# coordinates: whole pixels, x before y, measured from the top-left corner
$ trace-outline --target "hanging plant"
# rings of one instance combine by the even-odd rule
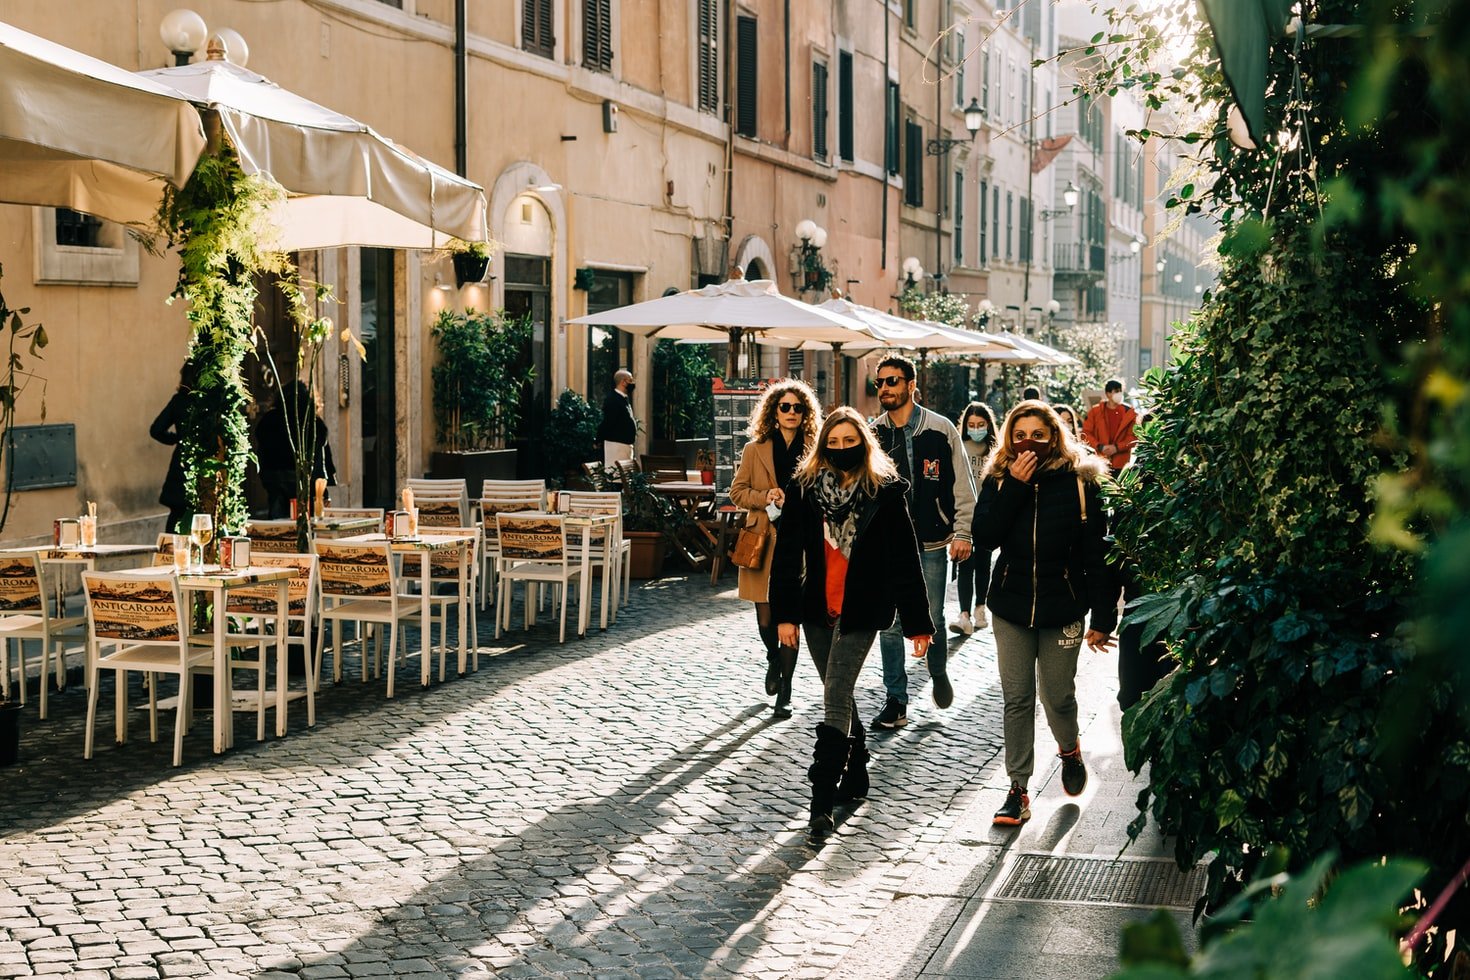
[[[188,361],[197,369],[198,384],[189,396],[180,442],[188,502],[193,511],[212,514],[217,529],[241,528],[249,513],[244,493],[246,466],[253,459],[245,410],[249,400],[242,373],[243,358],[253,349],[253,313],[259,273],[285,274],[290,266],[286,256],[270,247],[268,213],[285,192],[266,177],[245,175],[232,148],[220,144],[213,153],[206,153],[183,189],[168,188],[157,218],[165,248],[178,248],[180,274],[169,301],[184,299],[192,332]],[[156,254],[161,250],[151,241],[148,248]]]

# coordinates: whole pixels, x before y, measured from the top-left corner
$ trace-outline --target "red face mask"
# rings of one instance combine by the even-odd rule
[[[1048,441],[1039,441],[1027,439],[1014,444],[1013,449],[1017,457],[1027,451],[1033,452],[1036,456],[1038,464],[1043,463],[1048,459],[1052,451],[1052,443]]]

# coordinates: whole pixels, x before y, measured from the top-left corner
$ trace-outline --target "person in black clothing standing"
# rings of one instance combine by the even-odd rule
[[[617,460],[633,460],[637,428],[631,400],[637,386],[632,373],[623,368],[614,373],[614,388],[605,399],[602,406],[602,418],[597,434],[604,446],[604,464],[610,468]]]
[[[312,478],[326,478],[329,485],[335,485],[335,471],[325,423],[318,414],[315,398],[307,385],[298,380],[286,389],[286,398],[261,417],[256,429],[258,458],[261,479],[268,493],[270,519],[285,519],[290,517],[290,500],[297,497],[296,458],[293,443],[295,439],[309,438],[314,460]],[[305,422],[309,417],[314,424],[308,436]]]
[[[924,657],[934,633],[921,563],[919,541],[907,509],[906,485],[859,413],[843,405],[829,414],[787,488],[773,559],[769,596],[781,646],[796,648],[799,624],[823,684],[824,721],[816,727],[816,744],[808,777],[812,785],[809,842],[820,845],[834,830],[833,805],[865,799],[869,789],[865,735],[853,694],[865,658],[879,631],[887,629],[898,615],[916,657]]]
[[[168,533],[181,533],[183,520],[189,513],[184,469],[182,462],[180,441],[186,424],[188,399],[196,381],[196,368],[187,360],[180,370],[179,384],[174,394],[150,427],[150,436],[156,441],[173,448],[164,483],[161,489],[159,503],[169,508],[165,529]]]
[[[1098,487],[1107,472],[1104,460],[1083,454],[1053,409],[1044,402],[1033,400],[1019,403],[1007,417],[999,444],[986,471],[976,510],[974,539],[978,550],[1000,549],[988,595],[1004,704],[1005,763],[1012,788],[993,821],[999,825],[1019,825],[1030,817],[1027,783],[1034,769],[1035,708],[1038,691],[1062,761],[1062,784],[1067,795],[1080,795],[1088,780],[1078,737],[1075,673],[1082,642],[1097,651],[1109,649],[1117,622],[1118,581],[1105,559],[1106,516]]]

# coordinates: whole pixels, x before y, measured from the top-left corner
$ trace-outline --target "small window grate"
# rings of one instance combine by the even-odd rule
[[[1206,869],[1200,865],[1185,873],[1179,872],[1172,861],[1134,858],[1117,858],[1039,853],[1021,853],[999,888],[990,896],[990,900],[1158,908],[1192,908],[1206,886]]]

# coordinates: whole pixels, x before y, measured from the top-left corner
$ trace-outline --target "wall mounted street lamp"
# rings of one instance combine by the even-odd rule
[[[924,270],[918,258],[910,255],[902,264],[901,269],[903,276],[903,287],[904,291],[918,288],[924,277]]]
[[[1061,215],[1071,213],[1075,208],[1080,198],[1080,191],[1070,179],[1062,195],[1064,207],[1059,209],[1044,209],[1037,212],[1037,217],[1044,221],[1048,221]]]
[[[954,147],[974,140],[979,130],[983,127],[987,114],[985,109],[979,105],[978,100],[972,97],[970,104],[963,111],[964,122],[969,134],[968,139],[937,138],[928,140],[925,145],[925,154],[938,156],[946,154]]]
[[[821,252],[827,241],[827,231],[809,219],[804,219],[796,225],[795,234],[798,240],[793,254],[792,269],[794,287],[801,292],[812,290],[824,291],[829,288],[833,279],[833,274],[823,260]]]

